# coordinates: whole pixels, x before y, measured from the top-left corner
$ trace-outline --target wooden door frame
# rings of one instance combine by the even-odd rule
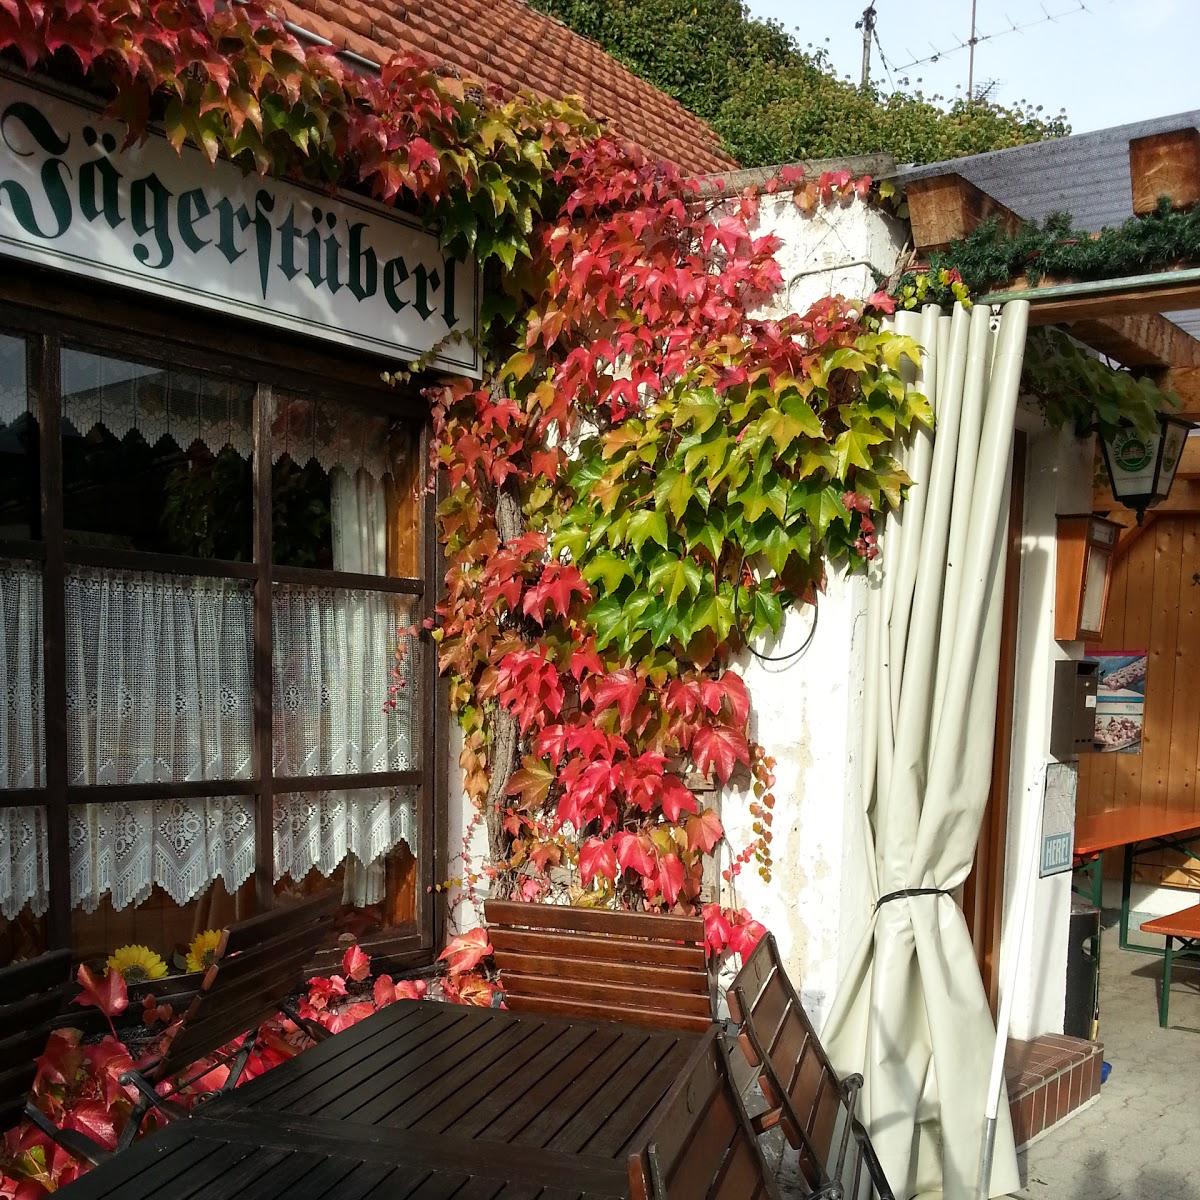
[[[990,790],[980,829],[974,865],[963,887],[962,908],[968,924],[988,1001],[994,1016],[998,1002],[1000,937],[1003,914],[1005,863],[1009,801],[1018,624],[1021,583],[1021,546],[1023,530],[1027,440],[1023,431],[1014,432],[1000,651],[997,680],[997,704]]]

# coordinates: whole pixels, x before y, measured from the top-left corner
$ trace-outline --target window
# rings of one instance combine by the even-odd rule
[[[31,317],[31,330],[0,333],[0,898],[0,964],[66,942],[81,959],[102,959],[123,943],[144,943],[179,971],[194,935],[291,896],[335,886],[342,898],[341,923],[381,953],[415,954],[433,944],[432,662],[415,632],[428,609],[422,532],[431,498],[419,494],[421,428],[386,392],[349,398],[319,376],[279,386],[268,363],[205,369],[202,348],[177,358],[125,335],[116,354],[105,336]]]

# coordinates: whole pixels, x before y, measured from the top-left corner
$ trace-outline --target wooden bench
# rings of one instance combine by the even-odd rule
[[[109,1150],[80,1132],[60,1129],[27,1099],[37,1073],[37,1059],[44,1053],[56,1020],[64,1009],[72,992],[70,951],[60,949],[0,970],[0,1130],[8,1129],[24,1116],[50,1137],[76,1156],[94,1165],[109,1156]]]
[[[742,1098],[732,1083],[728,1052],[716,1026],[711,1026],[698,1052],[651,1117],[653,1140],[632,1152],[629,1161],[629,1185],[631,1200],[777,1200],[778,1192],[752,1128]]]
[[[304,984],[305,968],[317,950],[333,936],[333,916],[339,899],[333,889],[319,897],[285,908],[275,909],[225,928],[212,965],[205,974],[200,990],[169,1035],[160,1055],[121,1078],[137,1087],[141,1097],[123,1134],[122,1146],[130,1144],[148,1107],[155,1107],[169,1119],[187,1115],[187,1109],[170,1098],[196,1080],[185,1078],[160,1094],[157,1086],[185,1071],[199,1061],[219,1053],[219,1061],[228,1062],[231,1070],[222,1092],[235,1088],[256,1042],[259,1025],[282,1010],[316,1041],[329,1036],[325,1028],[298,1015],[287,998]]]
[[[1159,1004],[1159,1027],[1167,1028],[1169,1017],[1169,999],[1172,971],[1175,959],[1182,957],[1200,957],[1200,905],[1196,905],[1179,912],[1142,923],[1140,927],[1143,932],[1162,935],[1166,938],[1163,959],[1163,971]],[[1180,946],[1175,946],[1177,940]]]
[[[542,904],[488,901],[484,911],[507,1006],[513,1010],[627,1022],[652,1027],[705,1031],[713,1021],[714,980],[707,962],[703,919],[650,913],[631,913]]]
[[[768,1110],[753,1122],[760,1133],[780,1124],[788,1142],[799,1154],[800,1172],[815,1196],[895,1200],[868,1135],[855,1113],[862,1076],[838,1077],[782,965],[774,937],[766,933],[733,980],[726,997],[741,1052],[758,1079]]]

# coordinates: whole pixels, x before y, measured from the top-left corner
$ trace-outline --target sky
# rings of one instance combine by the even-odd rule
[[[1065,107],[1073,132],[1083,132],[1200,108],[1200,0],[976,0],[978,37],[1037,21],[1030,27],[982,41],[975,50],[975,82],[994,83],[989,97],[1005,104],[1025,100],[1052,114]],[[899,70],[907,64],[951,48],[969,37],[971,0],[875,0],[877,36],[894,78],[909,76],[911,88],[949,96],[966,93],[969,51],[960,48],[931,62]],[[859,78],[863,36],[855,27],[867,0],[746,0],[753,16],[778,19],[801,45],[825,46],[838,73]],[[889,80],[877,46],[872,46],[872,78],[887,86]]]

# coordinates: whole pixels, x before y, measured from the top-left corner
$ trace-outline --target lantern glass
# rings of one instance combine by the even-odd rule
[[[1111,488],[1115,499],[1138,514],[1139,523],[1145,510],[1168,497],[1190,431],[1196,423],[1174,416],[1159,412],[1157,427],[1152,433],[1144,433],[1129,425],[1124,425],[1113,435],[1104,439],[1102,446]]]
[[[1087,554],[1079,623],[1080,630],[1099,635],[1103,629],[1104,605],[1110,566],[1110,553],[1093,544]]]

